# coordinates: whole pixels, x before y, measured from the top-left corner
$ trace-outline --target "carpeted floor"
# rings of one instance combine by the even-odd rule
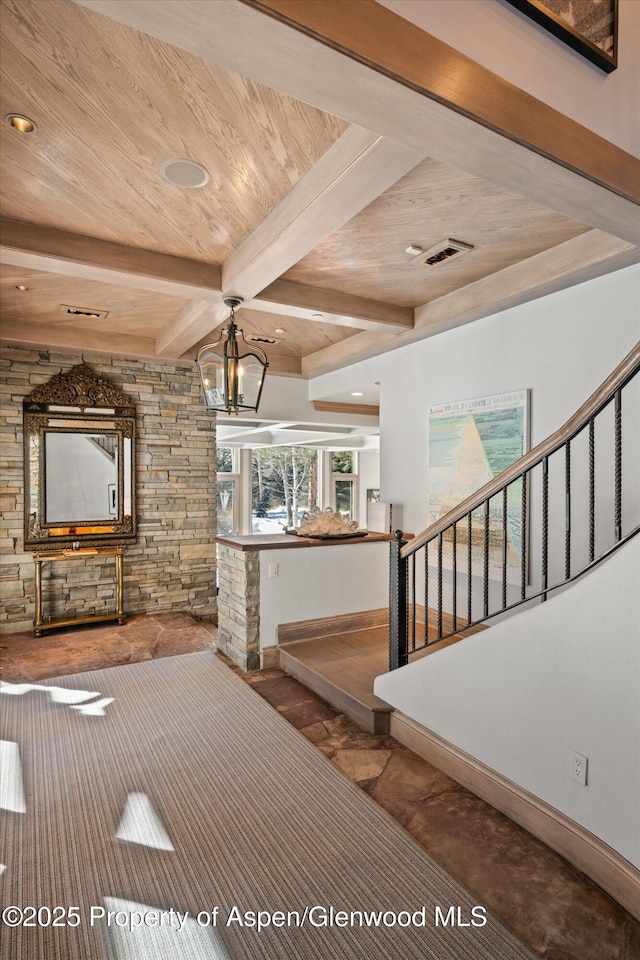
[[[23,927],[4,927],[0,955],[8,960],[250,960],[254,958],[345,960],[516,960],[534,957],[490,915],[482,927],[483,907],[445,873],[382,809],[349,781],[210,651],[73,675],[46,683],[3,686],[5,784],[4,789],[3,904],[20,907]],[[262,911],[263,930],[255,927],[255,911]],[[4,923],[21,917],[9,912]]]

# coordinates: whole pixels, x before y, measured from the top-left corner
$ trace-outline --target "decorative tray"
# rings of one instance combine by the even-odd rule
[[[289,535],[299,536],[306,539],[331,540],[341,540],[366,537],[369,534],[367,530],[358,531],[350,533],[332,534],[299,534],[297,530],[288,530],[285,532]]]

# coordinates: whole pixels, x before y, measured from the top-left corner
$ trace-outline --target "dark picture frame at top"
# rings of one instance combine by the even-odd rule
[[[507,0],[508,3],[533,20],[608,74],[617,68],[618,0]],[[571,15],[573,23],[564,17],[563,13]]]

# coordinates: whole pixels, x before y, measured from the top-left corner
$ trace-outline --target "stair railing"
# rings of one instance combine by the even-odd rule
[[[550,593],[574,581],[640,531],[638,440],[640,433],[640,377],[640,343],[635,346],[609,377],[563,426],[409,542],[399,530],[391,544],[389,640],[389,670],[408,664],[410,656],[534,600],[545,601]],[[535,583],[530,571],[539,570]],[[630,465],[622,477],[626,457]]]

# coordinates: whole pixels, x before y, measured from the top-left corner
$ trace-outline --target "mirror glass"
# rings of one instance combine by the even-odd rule
[[[50,430],[45,434],[45,446],[46,522],[60,523],[71,521],[110,520],[117,519],[118,438],[116,433],[69,433]]]
[[[100,378],[86,365],[81,365],[38,388],[24,400],[25,472],[25,547],[77,547],[104,543],[121,544],[135,540],[134,468],[135,464],[135,411],[128,396],[120,392],[107,381]],[[68,398],[70,402],[66,405],[59,400]]]

